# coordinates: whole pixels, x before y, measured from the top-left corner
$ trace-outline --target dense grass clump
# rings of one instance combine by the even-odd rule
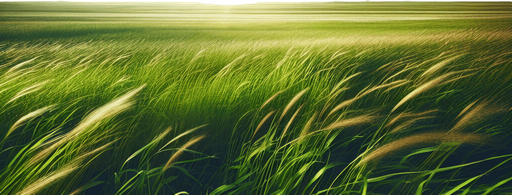
[[[419,8],[413,3],[375,3],[262,4],[238,6],[211,6],[195,4],[82,4],[56,3],[2,3],[1,13],[15,13],[1,16],[0,45],[0,194],[365,194],[498,194],[512,192],[511,114],[512,108],[512,36],[509,3],[442,3],[432,8]],[[84,13],[83,17],[75,17],[73,13]],[[158,15],[157,10],[171,15]],[[389,5],[399,6],[390,10]]]

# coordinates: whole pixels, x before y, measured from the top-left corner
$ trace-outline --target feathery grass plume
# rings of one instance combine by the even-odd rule
[[[390,87],[383,92],[387,92],[391,90],[405,85],[413,81],[408,80],[406,81],[405,81],[401,83],[395,85],[391,87]]]
[[[400,150],[423,144],[428,144],[446,142],[458,142],[474,144],[480,144],[485,143],[486,137],[482,135],[469,133],[455,133],[433,132],[428,132],[430,133],[425,133],[408,136],[384,145],[372,151],[363,157],[356,167],[367,163],[371,161],[375,161],[385,156],[393,153]]]
[[[355,126],[363,124],[370,123],[374,121],[379,118],[379,116],[371,115],[364,115],[362,116],[355,117],[353,118],[345,119],[338,121],[335,122],[331,124],[319,131],[325,130],[329,130],[348,127],[353,126]]]
[[[423,73],[420,77],[431,74],[437,71],[451,62],[463,56],[463,54],[459,54],[459,55],[454,56],[450,58],[444,60],[434,65]]]
[[[318,112],[315,112],[314,114],[307,122],[304,126],[300,133],[299,137],[292,141],[292,142],[296,141],[299,145],[300,144],[305,141],[306,136],[307,136],[309,131],[313,125],[313,124],[315,120],[318,115]]]
[[[298,114],[302,108],[305,104],[302,104],[293,115],[290,120],[285,127],[285,128],[281,136],[280,140],[282,140],[286,134],[286,133],[288,129],[291,125],[295,118]]]
[[[123,95],[113,100],[101,107],[96,109],[88,115],[85,119],[81,121],[79,125],[69,132],[70,138],[77,135],[85,129],[90,126],[101,121],[102,120],[113,116],[125,111],[132,106],[135,102],[130,99],[147,85],[145,84],[135,89],[131,90]]]
[[[327,116],[329,116],[334,113],[340,110],[345,107],[350,105],[356,101],[376,90],[390,86],[396,85],[398,84],[411,82],[405,79],[403,79],[401,80],[393,81],[393,82],[385,84],[380,84],[382,85],[375,86],[367,90],[363,90],[361,91],[362,93],[357,95],[354,98],[344,101],[331,110]]]
[[[186,149],[194,144],[198,142],[206,136],[202,135],[197,137],[196,137],[190,140],[186,143],[174,154],[171,157],[166,164],[162,170],[162,172],[165,172],[172,164],[184,151]]]
[[[17,55],[16,57],[9,61],[4,64],[2,64],[0,65],[0,69],[4,69],[2,68],[7,67],[13,64],[17,61],[20,60],[23,55]]]
[[[251,141],[252,141],[254,137],[259,130],[268,119],[269,118],[276,112],[274,111],[272,111],[268,113],[260,122],[254,132],[252,138],[251,136]]]
[[[46,187],[55,182],[62,179],[73,172],[74,171],[80,167],[76,164],[72,164],[67,166],[56,171],[50,173],[44,176],[32,183],[28,185],[21,191],[15,194],[20,195],[25,195],[36,194],[38,193]]]
[[[389,133],[393,133],[401,130],[404,129],[411,127],[416,121],[417,120],[409,120],[394,128],[390,131],[389,132]]]
[[[20,63],[12,67],[6,72],[3,74],[7,74],[14,71],[15,71],[25,65],[32,62],[33,61],[40,57],[41,56],[37,56],[37,57],[31,59]]]
[[[398,72],[387,78],[385,78],[387,79],[383,81],[384,83],[390,80],[403,73],[414,68],[415,68],[415,66],[409,67],[405,66],[407,67],[404,67],[404,69]]]
[[[391,130],[390,133],[394,133],[403,129],[409,128],[410,127],[416,122],[420,120],[435,118],[435,116],[425,116],[427,117],[423,117],[415,118],[405,122]]]
[[[434,87],[448,77],[458,72],[451,72],[440,76],[420,86],[411,92],[406,96],[392,109],[391,113],[393,112],[403,104],[409,100],[426,91]]]
[[[74,159],[73,159],[72,163],[82,163],[87,157],[97,153],[101,151],[101,152],[105,152],[106,151],[105,149],[113,143],[119,140],[119,138],[118,138],[106,144],[84,154]],[[98,153],[97,157],[99,155]]]
[[[347,100],[346,100],[339,104],[328,113],[327,117],[328,117],[332,114],[349,105],[353,103],[357,100],[361,98],[362,97],[354,97],[354,98]]]
[[[260,110],[261,110],[269,103],[274,100],[277,96],[283,92],[284,91],[280,91],[276,93],[272,96],[266,101],[265,101],[259,109]]]
[[[32,157],[30,161],[33,165],[46,157],[56,149],[65,143],[73,139],[90,127],[99,122],[105,119],[116,115],[126,110],[135,103],[130,99],[147,85],[145,84],[140,87],[132,90],[106,104],[90,113],[87,117],[80,122],[77,127],[65,134],[63,138],[58,141],[47,148],[44,149]]]
[[[458,80],[468,77],[475,75],[477,73],[472,73],[468,74],[454,78],[445,81],[438,85],[444,85],[455,81]],[[468,69],[470,70],[458,71],[459,72],[466,72],[474,70],[475,69]]]
[[[26,122],[30,120],[39,116],[40,116],[46,112],[53,110],[56,106],[57,105],[51,105],[39,109],[29,113],[26,115],[22,117],[14,123],[8,131],[4,138],[5,139],[16,129],[21,126]]]
[[[342,88],[338,90],[334,93],[333,94],[329,94],[329,98],[327,100],[320,113],[320,115],[324,115],[322,114],[325,113],[328,108],[332,105],[331,101],[334,99],[340,94],[344,91],[350,88],[345,87],[343,88]]]
[[[330,95],[337,91],[340,86],[346,82],[354,77],[355,77],[361,74],[363,72],[359,72],[355,73],[344,79],[335,85],[331,91],[329,95]]]
[[[458,118],[468,111],[473,105],[477,103],[479,99],[475,100],[475,101],[471,103],[467,106],[457,115],[456,119]]]
[[[376,71],[381,71],[381,70],[386,68],[392,65],[396,65],[397,63],[397,61],[392,61],[387,63],[383,65],[381,65],[378,69],[377,67]]]
[[[45,84],[49,82],[49,80],[47,80],[33,85],[24,89],[19,92],[10,100],[5,104],[7,104],[15,100],[28,94],[32,93],[41,89]]]
[[[295,103],[309,90],[309,87],[296,94],[297,95],[295,95],[285,108],[283,112],[280,117],[280,120],[282,120],[282,119]]]
[[[490,101],[485,101],[477,105],[470,111],[465,114],[449,131],[450,132],[458,132],[471,125],[482,121],[486,118],[494,114],[496,114],[505,111],[505,109],[495,106],[491,108],[489,107]],[[467,111],[462,110],[465,112]]]
[[[308,132],[316,118],[318,114],[318,112],[315,112],[315,113],[307,122],[304,126],[300,134],[300,137],[305,136]]]
[[[387,86],[401,85],[399,84],[410,82],[409,80],[405,79],[400,79],[402,80],[397,80],[390,83],[378,85],[379,86],[375,86],[365,91],[360,95],[357,96],[361,97],[367,95],[372,92],[382,88],[389,87]]]
[[[424,116],[425,115],[439,111],[438,109],[433,109],[435,110],[430,110],[423,112],[418,113],[404,112],[401,113],[392,119],[390,121],[385,127],[388,127],[392,125],[401,119],[416,117]]]

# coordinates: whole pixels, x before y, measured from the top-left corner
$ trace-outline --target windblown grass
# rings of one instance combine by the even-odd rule
[[[122,4],[114,9],[108,4],[97,4],[95,11],[89,4],[51,3],[46,12],[32,12],[41,9],[36,3],[1,3],[1,15],[0,48],[0,130],[0,194],[364,194],[497,194],[510,192],[511,128],[512,65],[510,3],[442,3],[438,5],[418,3],[423,11],[418,13],[416,3],[326,4],[264,4],[237,6],[213,6],[182,4],[168,8],[161,4],[143,5]],[[84,18],[72,18],[73,11],[83,11]]]

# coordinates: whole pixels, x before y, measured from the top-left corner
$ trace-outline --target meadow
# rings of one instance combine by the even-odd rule
[[[0,194],[316,194],[512,194],[512,2],[438,3],[406,2],[312,3],[264,3],[249,5],[225,6],[193,3],[90,3],[54,2],[0,2]]]

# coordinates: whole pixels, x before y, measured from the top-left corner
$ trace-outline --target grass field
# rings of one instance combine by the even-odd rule
[[[0,194],[348,194],[512,194],[512,60],[512,3],[421,3],[417,2],[303,3],[275,3],[232,6],[219,6],[189,3],[149,3],[1,2],[0,7],[0,182]]]

